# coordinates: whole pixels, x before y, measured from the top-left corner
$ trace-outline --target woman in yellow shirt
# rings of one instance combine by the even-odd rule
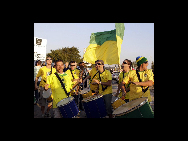
[[[131,83],[130,86],[129,99],[130,101],[135,99],[143,97],[147,97],[149,102],[151,102],[151,97],[150,93],[149,86],[152,86],[154,83],[153,74],[152,70],[148,69],[147,70],[148,62],[147,58],[143,57],[139,57],[141,58],[137,58],[137,66],[138,66],[137,70],[133,70],[124,78],[122,84],[121,82],[122,91],[123,91],[122,95],[126,95],[126,93],[124,85],[125,84]],[[141,81],[140,83],[139,78],[139,76]]]
[[[119,83],[117,93],[113,96],[116,96],[117,98],[118,94],[121,98],[122,94],[122,90],[119,94],[119,91],[121,87],[121,83],[125,77],[129,74],[130,71],[132,71],[131,68],[132,64],[131,60],[125,59],[122,64],[122,69],[124,70],[120,73],[119,78]],[[130,84],[129,83],[125,85],[126,92],[127,92],[125,97],[125,101],[128,102],[129,102],[129,96],[130,86],[129,88]]]

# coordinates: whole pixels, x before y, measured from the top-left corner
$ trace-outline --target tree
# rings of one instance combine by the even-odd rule
[[[62,60],[65,64],[65,62],[76,61],[78,63],[82,61],[83,61],[83,57],[82,59],[80,55],[79,56],[79,52],[78,48],[73,46],[74,47],[68,48],[70,47],[63,47],[60,49],[55,50],[51,50],[50,49],[51,53],[49,53],[45,56],[50,57],[51,57],[53,62],[57,61],[58,60]]]

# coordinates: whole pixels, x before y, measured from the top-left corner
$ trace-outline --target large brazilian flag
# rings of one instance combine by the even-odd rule
[[[83,57],[83,60],[94,65],[96,60],[103,60],[104,62],[104,64],[110,64],[108,65],[116,64],[120,64],[120,60],[121,46],[123,40],[124,32],[125,28],[124,23],[115,23],[115,25],[116,29],[110,31],[106,31],[102,32],[92,33],[90,37],[90,44],[86,49],[86,51]]]

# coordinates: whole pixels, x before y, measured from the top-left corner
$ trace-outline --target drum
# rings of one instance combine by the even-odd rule
[[[117,98],[112,104],[112,106],[114,110],[121,106],[122,105],[126,103],[123,99],[122,101],[122,98]]]
[[[126,103],[119,107],[115,110],[114,109],[113,115],[115,115],[115,118],[154,118],[154,114],[151,107],[148,102],[148,99],[145,97],[137,99],[136,99],[127,103]]]
[[[51,88],[49,88],[46,92],[44,89],[42,96],[45,98],[49,98],[51,96],[52,92],[51,93]]]
[[[57,103],[57,107],[59,108],[60,112],[64,119],[65,118],[71,118],[75,117],[78,113],[79,112],[78,107],[77,107],[73,97],[68,97],[70,98],[66,98]]]
[[[105,105],[103,97],[103,95],[94,95],[87,98],[85,98],[82,100],[84,107],[84,108],[87,118],[102,118],[106,116],[107,114]]]
[[[86,89],[88,88],[81,90],[80,94],[81,94],[83,98],[85,98],[91,96],[90,91],[90,89]]]

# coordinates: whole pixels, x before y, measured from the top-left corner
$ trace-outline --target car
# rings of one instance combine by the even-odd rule
[[[115,79],[119,77],[119,72],[115,71],[114,71],[112,75],[112,80],[117,80]]]

